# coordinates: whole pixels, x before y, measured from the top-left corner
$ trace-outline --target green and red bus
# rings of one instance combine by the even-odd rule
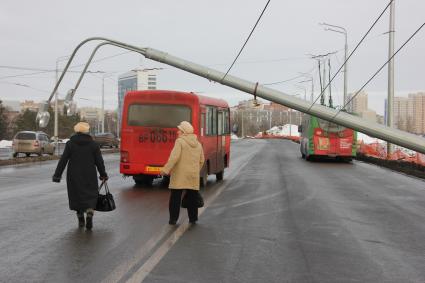
[[[203,147],[205,158],[205,162],[200,175],[200,185],[205,187],[208,175],[215,174],[217,180],[223,180],[224,169],[229,166],[230,154],[230,114],[228,105],[226,101],[199,95],[195,93],[159,90],[148,90],[146,91],[132,91],[127,93],[124,98],[121,129],[121,149],[120,172],[126,176],[132,176],[137,184],[151,185],[154,179],[160,177],[159,172],[166,162],[177,138],[177,125],[182,121],[188,121],[193,125],[194,131]]]
[[[300,151],[303,159],[310,160],[313,158],[333,158],[347,161],[351,161],[356,154],[357,147],[356,143],[357,139],[357,132],[353,130],[340,125],[335,124],[308,114],[303,115],[302,123],[299,127],[300,137]]]

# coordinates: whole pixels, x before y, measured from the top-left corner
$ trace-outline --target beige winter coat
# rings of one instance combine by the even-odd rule
[[[199,190],[200,176],[200,171],[204,162],[204,153],[201,144],[199,143],[195,134],[182,134],[176,141],[169,158],[162,170],[165,173],[171,175],[169,187],[171,189],[188,189]]]

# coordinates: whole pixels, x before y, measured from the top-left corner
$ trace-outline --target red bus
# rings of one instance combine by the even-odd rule
[[[161,168],[166,162],[177,138],[177,125],[182,121],[188,121],[193,125],[194,131],[203,147],[205,158],[205,163],[201,171],[200,185],[205,187],[208,175],[215,174],[218,181],[223,179],[224,169],[229,166],[230,154],[230,114],[227,102],[221,99],[216,99],[191,93],[173,91],[150,90],[146,91],[136,91],[128,92],[125,96],[123,106],[121,132],[121,149],[120,172],[126,176],[132,176],[136,184],[152,185],[153,179],[160,177],[159,173]]]

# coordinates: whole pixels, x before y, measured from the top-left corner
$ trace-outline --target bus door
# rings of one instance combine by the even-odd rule
[[[217,172],[221,172],[224,168],[224,159],[225,145],[224,124],[224,117],[225,119],[224,111],[223,109],[219,109],[217,116],[217,150],[216,154],[217,166]]]

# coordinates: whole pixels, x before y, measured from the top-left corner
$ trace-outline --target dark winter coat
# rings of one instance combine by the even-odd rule
[[[107,177],[103,160],[99,146],[95,143],[90,135],[81,133],[77,133],[71,137],[69,141],[67,142],[63,153],[58,163],[53,179],[60,178],[68,162],[67,177],[67,186],[69,202],[69,206],[71,210],[82,211],[91,208],[95,208],[98,194],[98,183],[96,167],[101,177]]]

